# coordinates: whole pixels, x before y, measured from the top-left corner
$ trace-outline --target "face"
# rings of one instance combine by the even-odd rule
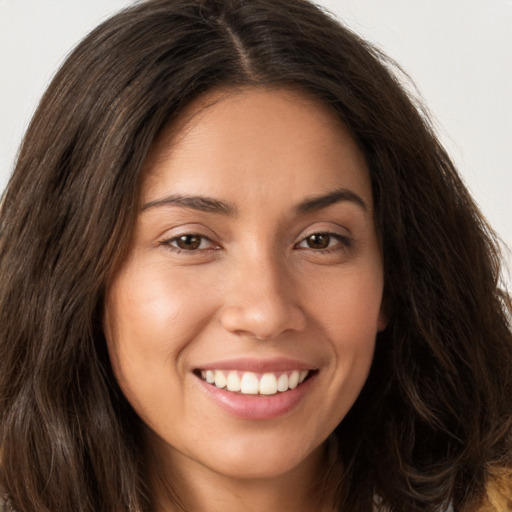
[[[345,127],[329,110],[296,91],[248,88],[241,91],[216,91],[196,101],[156,143],[148,160],[142,188],[140,210],[129,252],[107,288],[104,323],[111,361],[121,389],[147,427],[147,440],[177,466],[197,467],[221,475],[252,478],[271,478],[307,465],[355,401],[369,373],[377,331],[385,327],[381,307],[383,280],[381,255],[373,219],[371,186],[365,160]]]

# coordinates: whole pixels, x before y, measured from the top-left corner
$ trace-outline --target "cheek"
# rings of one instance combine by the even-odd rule
[[[180,351],[187,342],[200,330],[203,323],[207,321],[214,308],[213,294],[205,293],[205,283],[191,276],[177,276],[156,265],[142,265],[135,271],[128,271],[118,276],[109,289],[106,302],[106,332],[110,334],[107,339],[115,340],[117,345],[122,345],[133,350],[148,352],[154,351],[171,354]]]
[[[178,380],[184,371],[181,362],[192,341],[196,338],[214,310],[211,294],[204,293],[204,286],[199,286],[200,280],[190,279],[178,279],[157,265],[140,265],[135,268],[128,266],[108,286],[105,303],[104,330],[113,371],[122,390],[137,411],[144,410],[153,399],[154,388],[164,389],[177,385]]]
[[[332,411],[337,411],[343,416],[347,411],[346,405],[354,402],[367,379],[373,358],[376,336],[380,326],[382,289],[382,274],[378,265],[375,271],[345,273],[342,278],[330,280],[330,286],[324,282],[324,293],[311,296],[310,310],[316,320],[317,328],[323,332],[323,339],[327,341],[330,358],[328,366],[331,377],[330,392]]]
[[[374,339],[377,331],[381,329],[382,318],[381,309],[383,283],[382,274],[378,267],[365,272],[347,272],[342,274],[329,276],[322,280],[317,280],[315,293],[309,292],[308,308],[317,320],[329,334],[329,339],[336,339],[340,338],[356,345],[363,340]],[[303,296],[307,296],[305,291]]]

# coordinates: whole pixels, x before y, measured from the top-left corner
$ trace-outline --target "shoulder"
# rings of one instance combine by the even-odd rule
[[[14,512],[14,511],[10,505],[8,500],[7,500],[3,497],[0,496],[0,512]]]
[[[481,507],[477,512],[501,512],[512,511],[512,469],[510,468],[499,467],[491,469],[488,481],[486,487],[486,495]]]
[[[382,500],[380,497],[376,496],[374,498],[374,504],[373,511],[371,512],[391,512],[391,510],[387,508],[383,509],[382,506]],[[439,512],[454,512],[454,508],[450,503],[449,505],[445,505]],[[484,512],[489,512],[487,511],[481,511]],[[494,512],[499,512],[497,511],[491,511]]]

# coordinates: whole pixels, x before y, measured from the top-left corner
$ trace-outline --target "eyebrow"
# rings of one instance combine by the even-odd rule
[[[237,212],[237,208],[233,204],[223,201],[203,196],[193,196],[175,194],[151,201],[142,206],[141,212],[159,206],[178,206],[208,213],[212,213],[230,216],[235,216]],[[307,198],[302,201],[295,207],[295,211],[300,214],[304,214],[320,210],[336,203],[346,201],[354,203],[359,206],[365,211],[368,209],[366,204],[360,196],[350,190],[341,188],[325,194],[312,196]]]
[[[215,199],[202,196],[189,196],[174,194],[169,196],[151,201],[143,205],[141,209],[141,212],[154,207],[167,205],[172,206],[178,206],[183,208],[187,208],[208,213],[213,213],[231,216],[236,215],[236,207],[226,202]]]
[[[354,203],[365,211],[369,210],[365,202],[359,195],[348,189],[341,188],[328,193],[307,198],[299,203],[295,209],[299,213],[310,213],[327,207],[340,202],[346,201]]]

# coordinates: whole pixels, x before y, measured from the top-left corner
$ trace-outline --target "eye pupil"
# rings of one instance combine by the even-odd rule
[[[176,244],[180,249],[189,250],[193,250],[198,249],[201,243],[201,237],[196,235],[182,235],[176,239]]]
[[[309,248],[316,249],[324,249],[329,247],[330,242],[331,238],[329,234],[322,233],[318,233],[312,235],[307,238],[307,243]]]

